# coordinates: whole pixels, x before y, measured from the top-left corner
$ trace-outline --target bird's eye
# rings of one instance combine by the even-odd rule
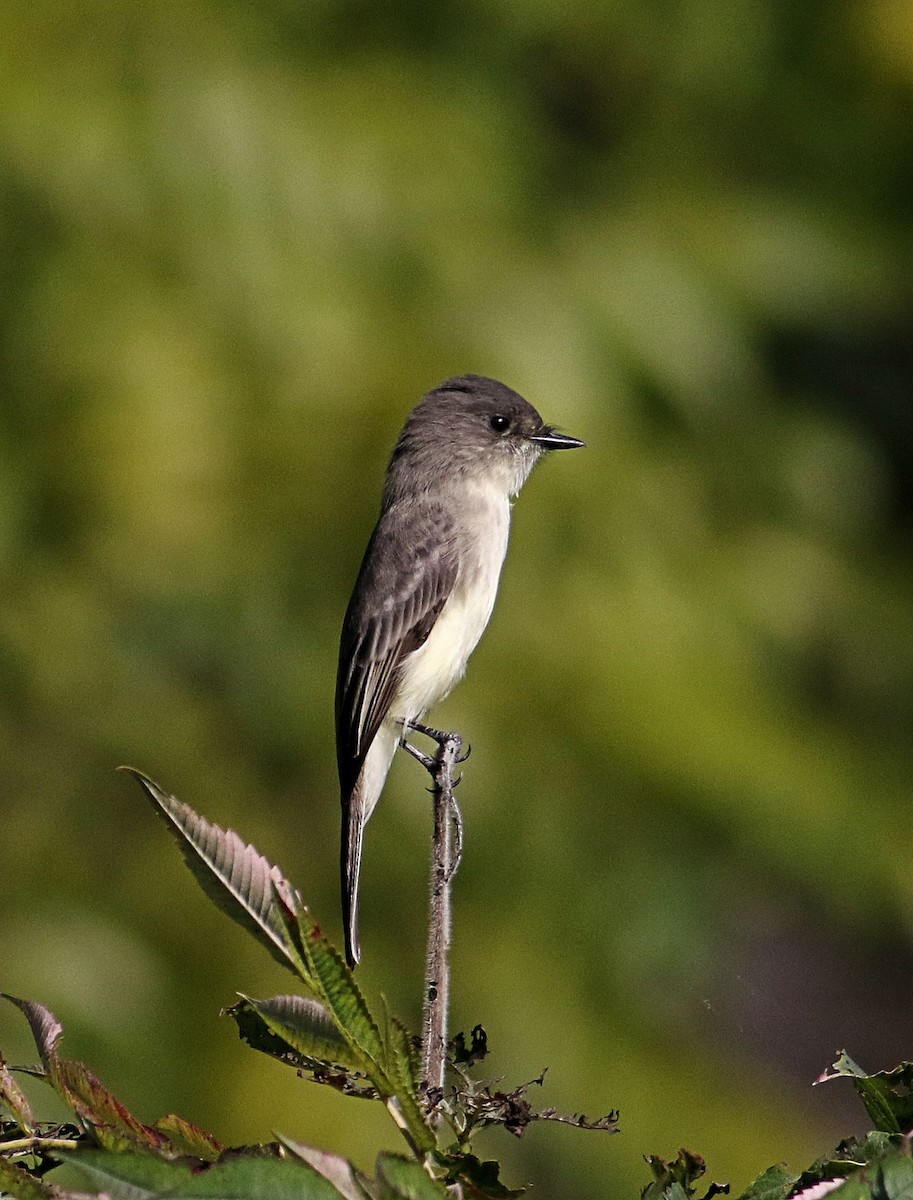
[[[502,415],[495,415],[490,418],[490,426],[496,433],[504,433],[510,428],[510,422],[508,418]]]

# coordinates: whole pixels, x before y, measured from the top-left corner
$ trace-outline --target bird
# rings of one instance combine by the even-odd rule
[[[335,697],[336,742],[342,816],[340,869],[346,961],[352,968],[360,961],[359,887],[364,829],[379,799],[397,747],[425,713],[447,695],[464,674],[467,661],[490,620],[508,543],[511,504],[539,459],[549,451],[582,447],[584,443],[545,424],[536,409],[508,385],[482,375],[466,374],[448,379],[427,393],[409,414],[394,448],[385,477],[380,516],[369,540],[343,621]]]

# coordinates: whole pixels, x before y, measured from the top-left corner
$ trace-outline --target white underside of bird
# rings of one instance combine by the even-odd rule
[[[467,490],[467,503],[476,505],[484,511],[480,526],[486,531],[469,560],[464,559],[460,574],[426,641],[408,657],[408,669],[401,671],[402,681],[367,755],[357,785],[366,823],[380,796],[396,749],[411,722],[420,720],[428,710],[445,698],[463,676],[469,656],[477,645],[491,617],[508,543],[511,504],[501,488],[474,486]]]

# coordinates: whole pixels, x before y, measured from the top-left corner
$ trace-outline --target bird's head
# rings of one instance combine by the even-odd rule
[[[547,451],[580,447],[585,444],[546,425],[537,410],[516,392],[495,379],[469,374],[446,380],[422,399],[408,418],[393,454],[388,484],[398,476],[411,488],[434,487],[447,478],[463,478],[501,488],[511,497],[519,491],[538,459]]]

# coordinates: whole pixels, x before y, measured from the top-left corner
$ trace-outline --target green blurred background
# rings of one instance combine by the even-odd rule
[[[0,984],[51,1006],[67,1027],[67,1045],[147,1120],[173,1109],[235,1143],[269,1138],[273,1128],[370,1163],[378,1146],[400,1144],[384,1115],[311,1085],[242,1046],[220,1011],[235,995],[287,991],[290,979],[202,897],[134,784],[112,768],[126,760],[281,862],[327,930],[339,936],[332,700],[338,627],[377,507],[385,461],[406,411],[442,377],[469,370],[502,377],[589,449],[539,468],[518,504],[499,606],[462,688],[433,715],[474,744],[462,792],[467,847],[455,899],[454,1028],[485,1023],[493,1050],[485,1069],[516,1083],[551,1067],[540,1100],[566,1110],[622,1111],[618,1138],[535,1126],[520,1143],[492,1133],[481,1149],[544,1198],[633,1196],[647,1177],[640,1155],[692,1148],[737,1186],[780,1158],[800,1167],[862,1124],[843,1084],[809,1087],[842,1045],[871,1070],[912,1055],[913,473],[911,222],[913,10],[906,0],[439,0],[7,1],[0,40],[0,788]],[[416,1024],[421,986],[430,810],[419,768],[400,761],[367,833],[363,986]],[[33,1058],[20,1013],[0,1011],[0,1041],[15,1062]]]

